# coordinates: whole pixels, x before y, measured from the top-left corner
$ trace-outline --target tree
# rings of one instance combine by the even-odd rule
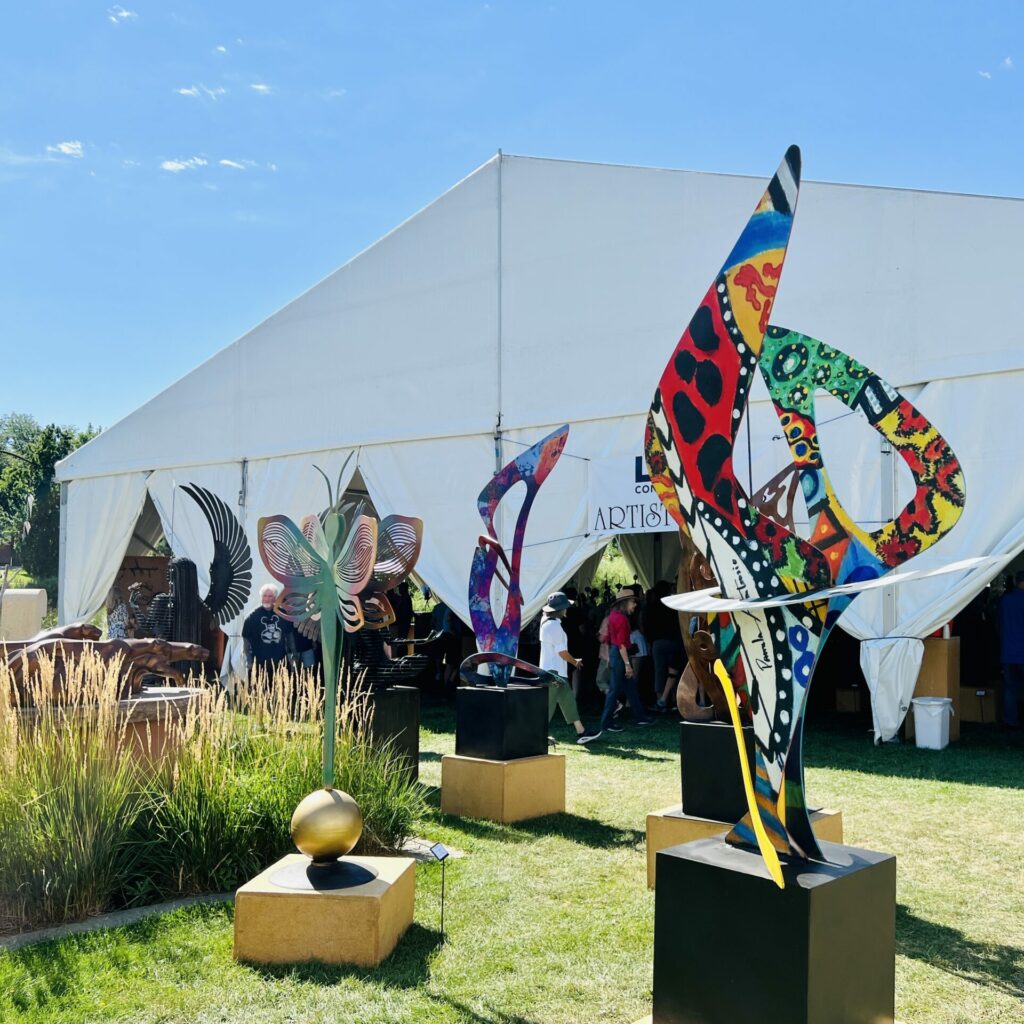
[[[43,430],[32,416],[22,413],[12,413],[0,417],[0,452],[9,452],[7,456],[0,455],[0,544],[15,541],[22,533],[27,513],[27,500],[30,492],[26,475],[19,467],[24,465],[23,460],[28,458],[28,451]]]
[[[59,550],[60,490],[54,478],[54,466],[97,433],[90,426],[84,431],[50,424],[40,430],[29,442],[18,460],[3,459],[10,464],[3,469],[3,479],[7,482],[8,494],[24,496],[21,508],[11,510],[24,523],[27,511],[28,529],[16,529],[14,539],[17,557],[30,575],[36,578],[55,577],[58,572]]]

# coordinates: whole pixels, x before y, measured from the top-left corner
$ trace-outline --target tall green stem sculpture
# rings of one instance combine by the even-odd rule
[[[382,629],[394,622],[394,613],[385,594],[407,576],[417,560],[422,540],[422,524],[418,519],[393,515],[380,522],[356,508],[349,524],[341,508],[343,493],[339,474],[336,498],[326,477],[330,504],[324,514],[305,516],[299,526],[282,514],[259,519],[257,528],[258,546],[266,569],[284,586],[275,606],[281,616],[295,623],[319,620],[324,672],[323,790],[306,798],[293,815],[292,830],[296,844],[316,861],[329,862],[349,851],[358,839],[361,823],[355,803],[346,794],[333,794],[339,674],[345,633],[367,628]]]

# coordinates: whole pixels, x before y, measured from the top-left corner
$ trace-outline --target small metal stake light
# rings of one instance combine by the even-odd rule
[[[445,893],[445,864],[446,860],[449,856],[449,852],[443,844],[439,842],[430,847],[430,851],[436,860],[441,862],[442,868],[441,911],[441,941],[444,942],[444,915]]]

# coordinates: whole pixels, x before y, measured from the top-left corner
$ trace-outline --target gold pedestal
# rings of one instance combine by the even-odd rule
[[[442,779],[441,808],[442,813],[509,823],[565,811],[565,756],[556,753],[507,761],[494,761],[447,754],[442,759]]]
[[[299,854],[289,854],[237,890],[235,901],[234,958],[247,962],[285,964],[318,961],[331,964],[352,964],[369,967],[379,965],[392,951],[413,920],[415,889],[415,860],[404,857],[345,857],[340,859],[365,868],[377,876],[363,884],[339,889],[295,889],[280,885],[282,869],[291,868],[293,872],[309,864],[309,858]]]
[[[732,828],[728,823],[689,816],[682,813],[679,805],[649,813],[647,817],[646,839],[647,859],[647,888],[655,888],[656,853],[660,850],[696,840],[725,834]],[[823,809],[811,813],[810,818],[815,836],[820,840],[837,843],[843,843],[842,812]]]

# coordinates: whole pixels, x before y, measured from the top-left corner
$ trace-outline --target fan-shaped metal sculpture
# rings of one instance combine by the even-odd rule
[[[214,553],[209,570],[210,581],[208,593],[202,602],[218,624],[223,626],[241,614],[249,599],[252,587],[252,558],[251,549],[241,523],[226,503],[213,492],[194,483],[181,486],[182,491],[196,502],[210,526],[214,547]]]

